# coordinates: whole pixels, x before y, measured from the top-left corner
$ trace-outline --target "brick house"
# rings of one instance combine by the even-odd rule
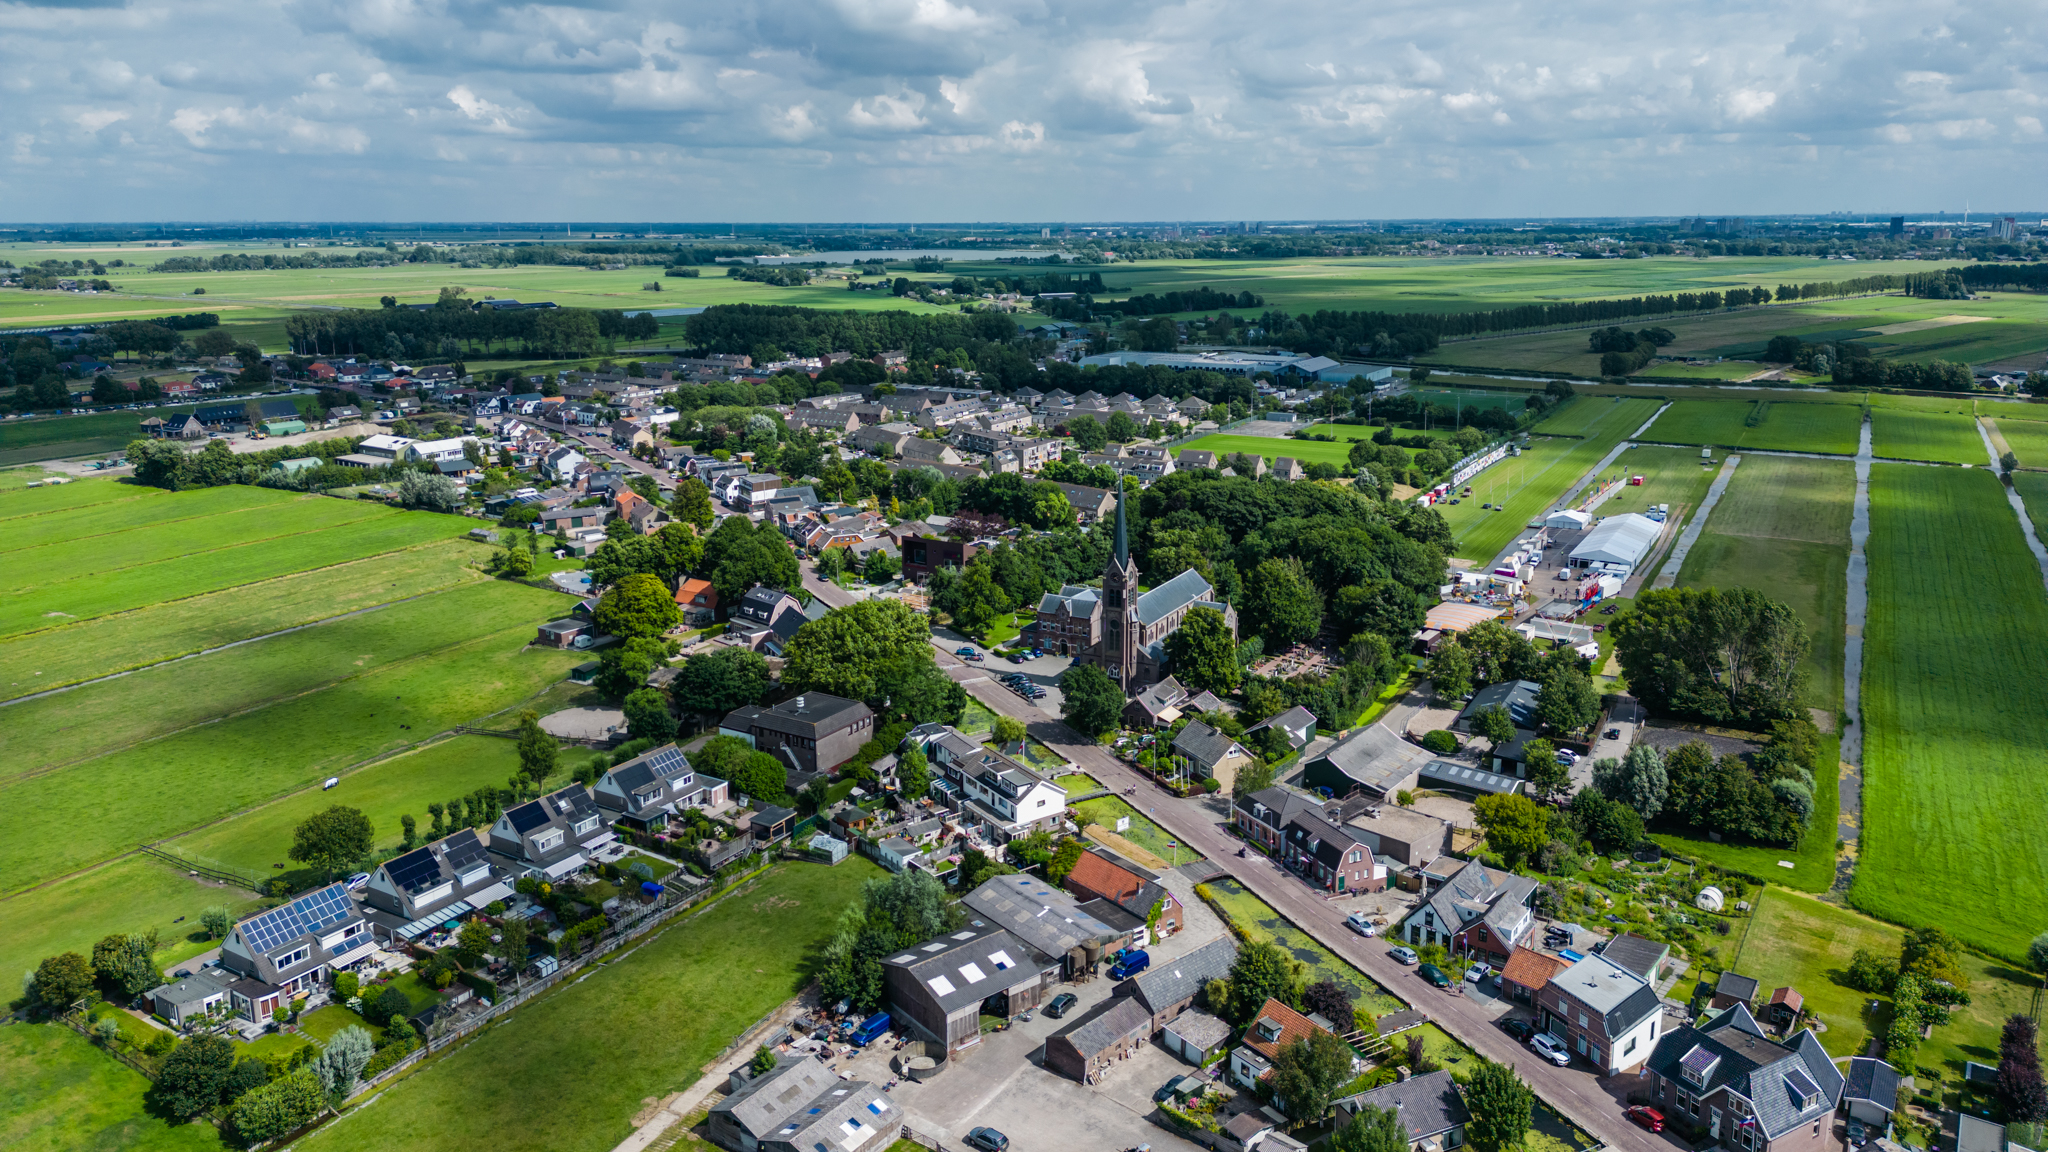
[[[1142,921],[1147,919],[1155,905],[1160,908],[1159,918],[1151,934],[1154,940],[1162,939],[1179,931],[1185,922],[1183,909],[1173,894],[1158,883],[1156,877],[1122,861],[1114,860],[1101,852],[1083,852],[1066,879],[1066,887],[1082,900],[1103,899]]]
[[[1587,956],[1552,977],[1537,998],[1539,1026],[1561,1041],[1568,1050],[1592,1062],[1604,1076],[1641,1065],[1648,1057],[1660,1033],[1663,1006],[1652,985],[1639,974],[1598,954]]]
[[[1735,1004],[1697,1026],[1683,1026],[1666,1034],[1656,1045],[1644,1070],[1652,1100],[1672,1120],[1700,1127],[1716,1146],[1747,1152],[1816,1152],[1837,1147],[1829,1123],[1842,1094],[1844,1079],[1810,1028],[1782,1043],[1771,1041],[1744,1004]]]

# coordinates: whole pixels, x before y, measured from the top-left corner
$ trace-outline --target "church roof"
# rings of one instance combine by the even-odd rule
[[[1194,602],[1208,600],[1212,591],[1211,585],[1196,569],[1189,569],[1138,597],[1136,606],[1140,623],[1150,626],[1177,610]]]

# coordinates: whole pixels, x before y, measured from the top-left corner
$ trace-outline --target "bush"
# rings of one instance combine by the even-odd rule
[[[1432,730],[1424,736],[1421,743],[1425,749],[1438,754],[1448,754],[1456,752],[1460,745],[1457,736],[1448,730]]]
[[[333,986],[336,997],[344,1001],[355,997],[358,993],[360,986],[360,978],[353,972],[336,972],[333,979]]]
[[[476,972],[463,972],[459,977],[461,982],[475,991],[479,996],[495,1002],[498,992],[496,984],[488,978]]]
[[[410,1002],[404,992],[394,987],[387,986],[373,997],[366,997],[363,1014],[368,1021],[379,1026],[388,1025],[392,1020],[409,1014],[411,1007]]]
[[[1222,786],[1220,780],[1210,776],[1202,781],[1202,786],[1207,793],[1214,794],[1220,791]]]
[[[387,1070],[404,1058],[418,1046],[417,1040],[408,1040],[403,1042],[393,1043],[378,1051],[364,1068],[360,1076],[361,1080],[368,1081]]]

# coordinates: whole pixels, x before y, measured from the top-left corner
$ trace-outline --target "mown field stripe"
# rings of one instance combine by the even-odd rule
[[[298,494],[242,485],[226,486],[172,494],[161,500],[144,502],[119,500],[90,505],[67,516],[47,515],[10,526],[0,537],[0,554],[11,554],[36,548],[105,537],[132,530],[193,521],[252,508],[285,504],[300,498]]]
[[[12,488],[0,495],[0,523],[55,514],[102,503],[168,495],[166,490],[146,486],[122,484],[112,480],[75,480],[55,488],[43,487],[35,489]]]
[[[44,587],[72,580],[110,577],[125,569],[264,543],[369,519],[384,513],[375,505],[316,497],[300,497],[297,507],[284,508],[256,506],[217,514],[189,523],[173,523],[134,528],[103,537],[90,549],[73,548],[69,542],[52,543],[8,555],[8,563],[22,578],[34,574],[0,595],[0,604],[8,597],[32,594]]]

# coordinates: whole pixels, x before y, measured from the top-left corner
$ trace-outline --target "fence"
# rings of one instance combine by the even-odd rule
[[[68,1013],[60,1017],[64,1024],[99,1047],[107,1054],[127,1065],[151,1081],[155,1081],[158,1074],[157,1070],[131,1054],[122,1051],[113,1044],[100,1042],[96,1036],[75,1013]]]
[[[210,880],[238,885],[260,894],[266,894],[268,890],[264,878],[235,870],[199,862],[149,844],[140,844],[137,849],[144,855]]]

